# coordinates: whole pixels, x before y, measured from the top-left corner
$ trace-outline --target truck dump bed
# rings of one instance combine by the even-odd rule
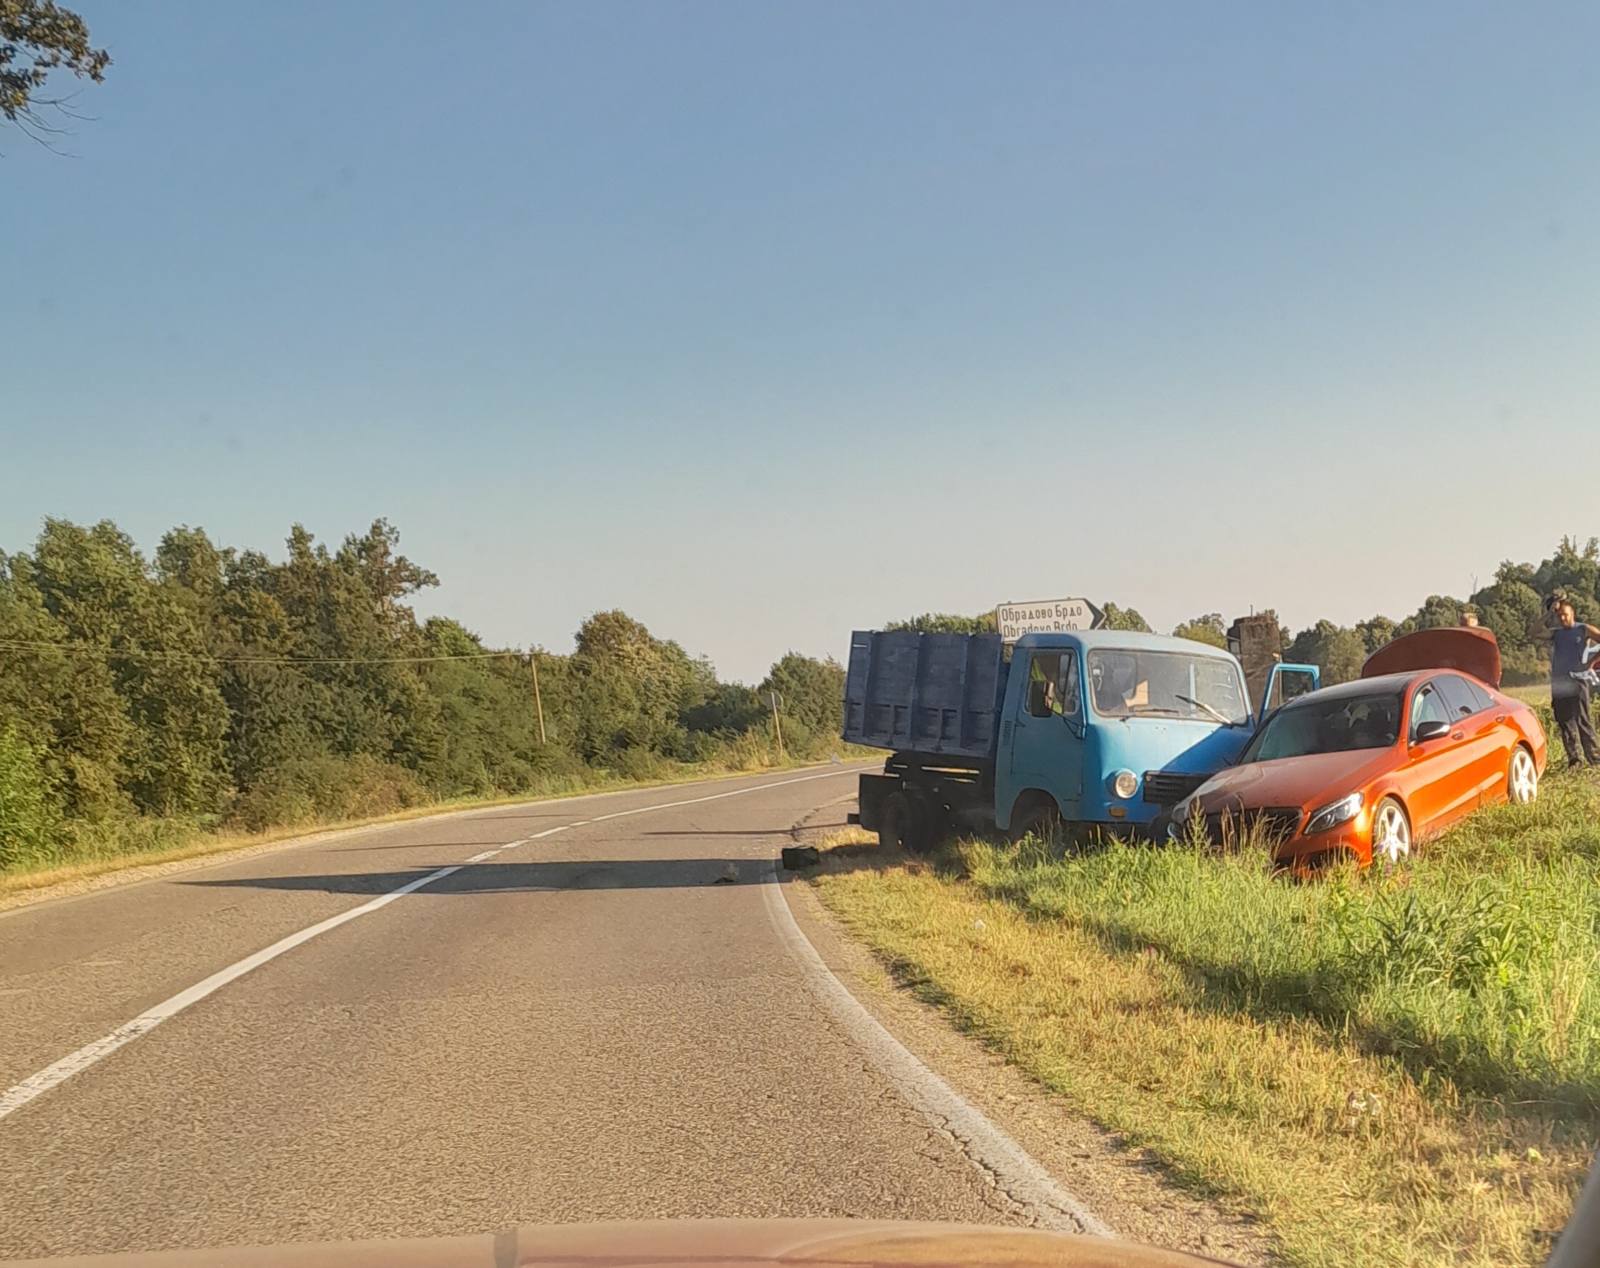
[[[935,633],[858,631],[852,634],[845,690],[843,739],[851,743],[892,750],[967,759],[990,759],[995,754],[997,727],[1008,666],[1002,658],[1003,642],[998,634],[967,635]]]

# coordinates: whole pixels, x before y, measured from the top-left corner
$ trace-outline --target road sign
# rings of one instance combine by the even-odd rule
[[[1077,631],[1099,628],[1104,622],[1104,612],[1083,597],[997,605],[996,611],[997,627],[1004,641],[1013,642],[1023,634]]]

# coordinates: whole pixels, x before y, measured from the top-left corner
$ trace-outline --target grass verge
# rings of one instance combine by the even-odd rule
[[[836,839],[815,882],[823,901],[919,995],[1086,1115],[1151,1150],[1198,1190],[1241,1196],[1272,1224],[1291,1263],[1342,1268],[1372,1264],[1537,1264],[1567,1216],[1600,1134],[1600,994],[1591,971],[1600,952],[1600,787],[1583,776],[1552,777],[1535,807],[1487,810],[1397,871],[1335,874],[1327,883],[1298,884],[1273,877],[1263,854],[1115,845],[1080,857],[968,841],[929,861],[884,856],[860,834]]]

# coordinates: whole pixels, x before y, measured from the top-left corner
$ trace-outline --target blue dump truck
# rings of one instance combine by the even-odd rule
[[[854,632],[846,677],[844,740],[891,751],[883,771],[860,776],[858,821],[886,842],[919,851],[953,831],[1006,832],[1015,838],[1032,831],[1097,827],[1148,832],[1155,821],[1211,775],[1234,761],[1269,708],[1319,685],[1318,671],[1312,666],[1276,664],[1268,678],[1258,714],[1252,714],[1241,664],[1231,653],[1196,641],[1121,631],[1026,634],[1009,647],[996,635]]]

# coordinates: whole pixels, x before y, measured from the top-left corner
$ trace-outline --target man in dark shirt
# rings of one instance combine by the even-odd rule
[[[1583,676],[1588,667],[1584,654],[1589,640],[1600,642],[1600,628],[1577,621],[1574,605],[1563,597],[1554,604],[1555,626],[1545,631],[1551,642],[1551,692],[1553,713],[1560,733],[1569,766],[1576,766],[1585,759],[1591,766],[1600,765],[1600,744],[1597,740],[1593,719],[1590,686]]]

